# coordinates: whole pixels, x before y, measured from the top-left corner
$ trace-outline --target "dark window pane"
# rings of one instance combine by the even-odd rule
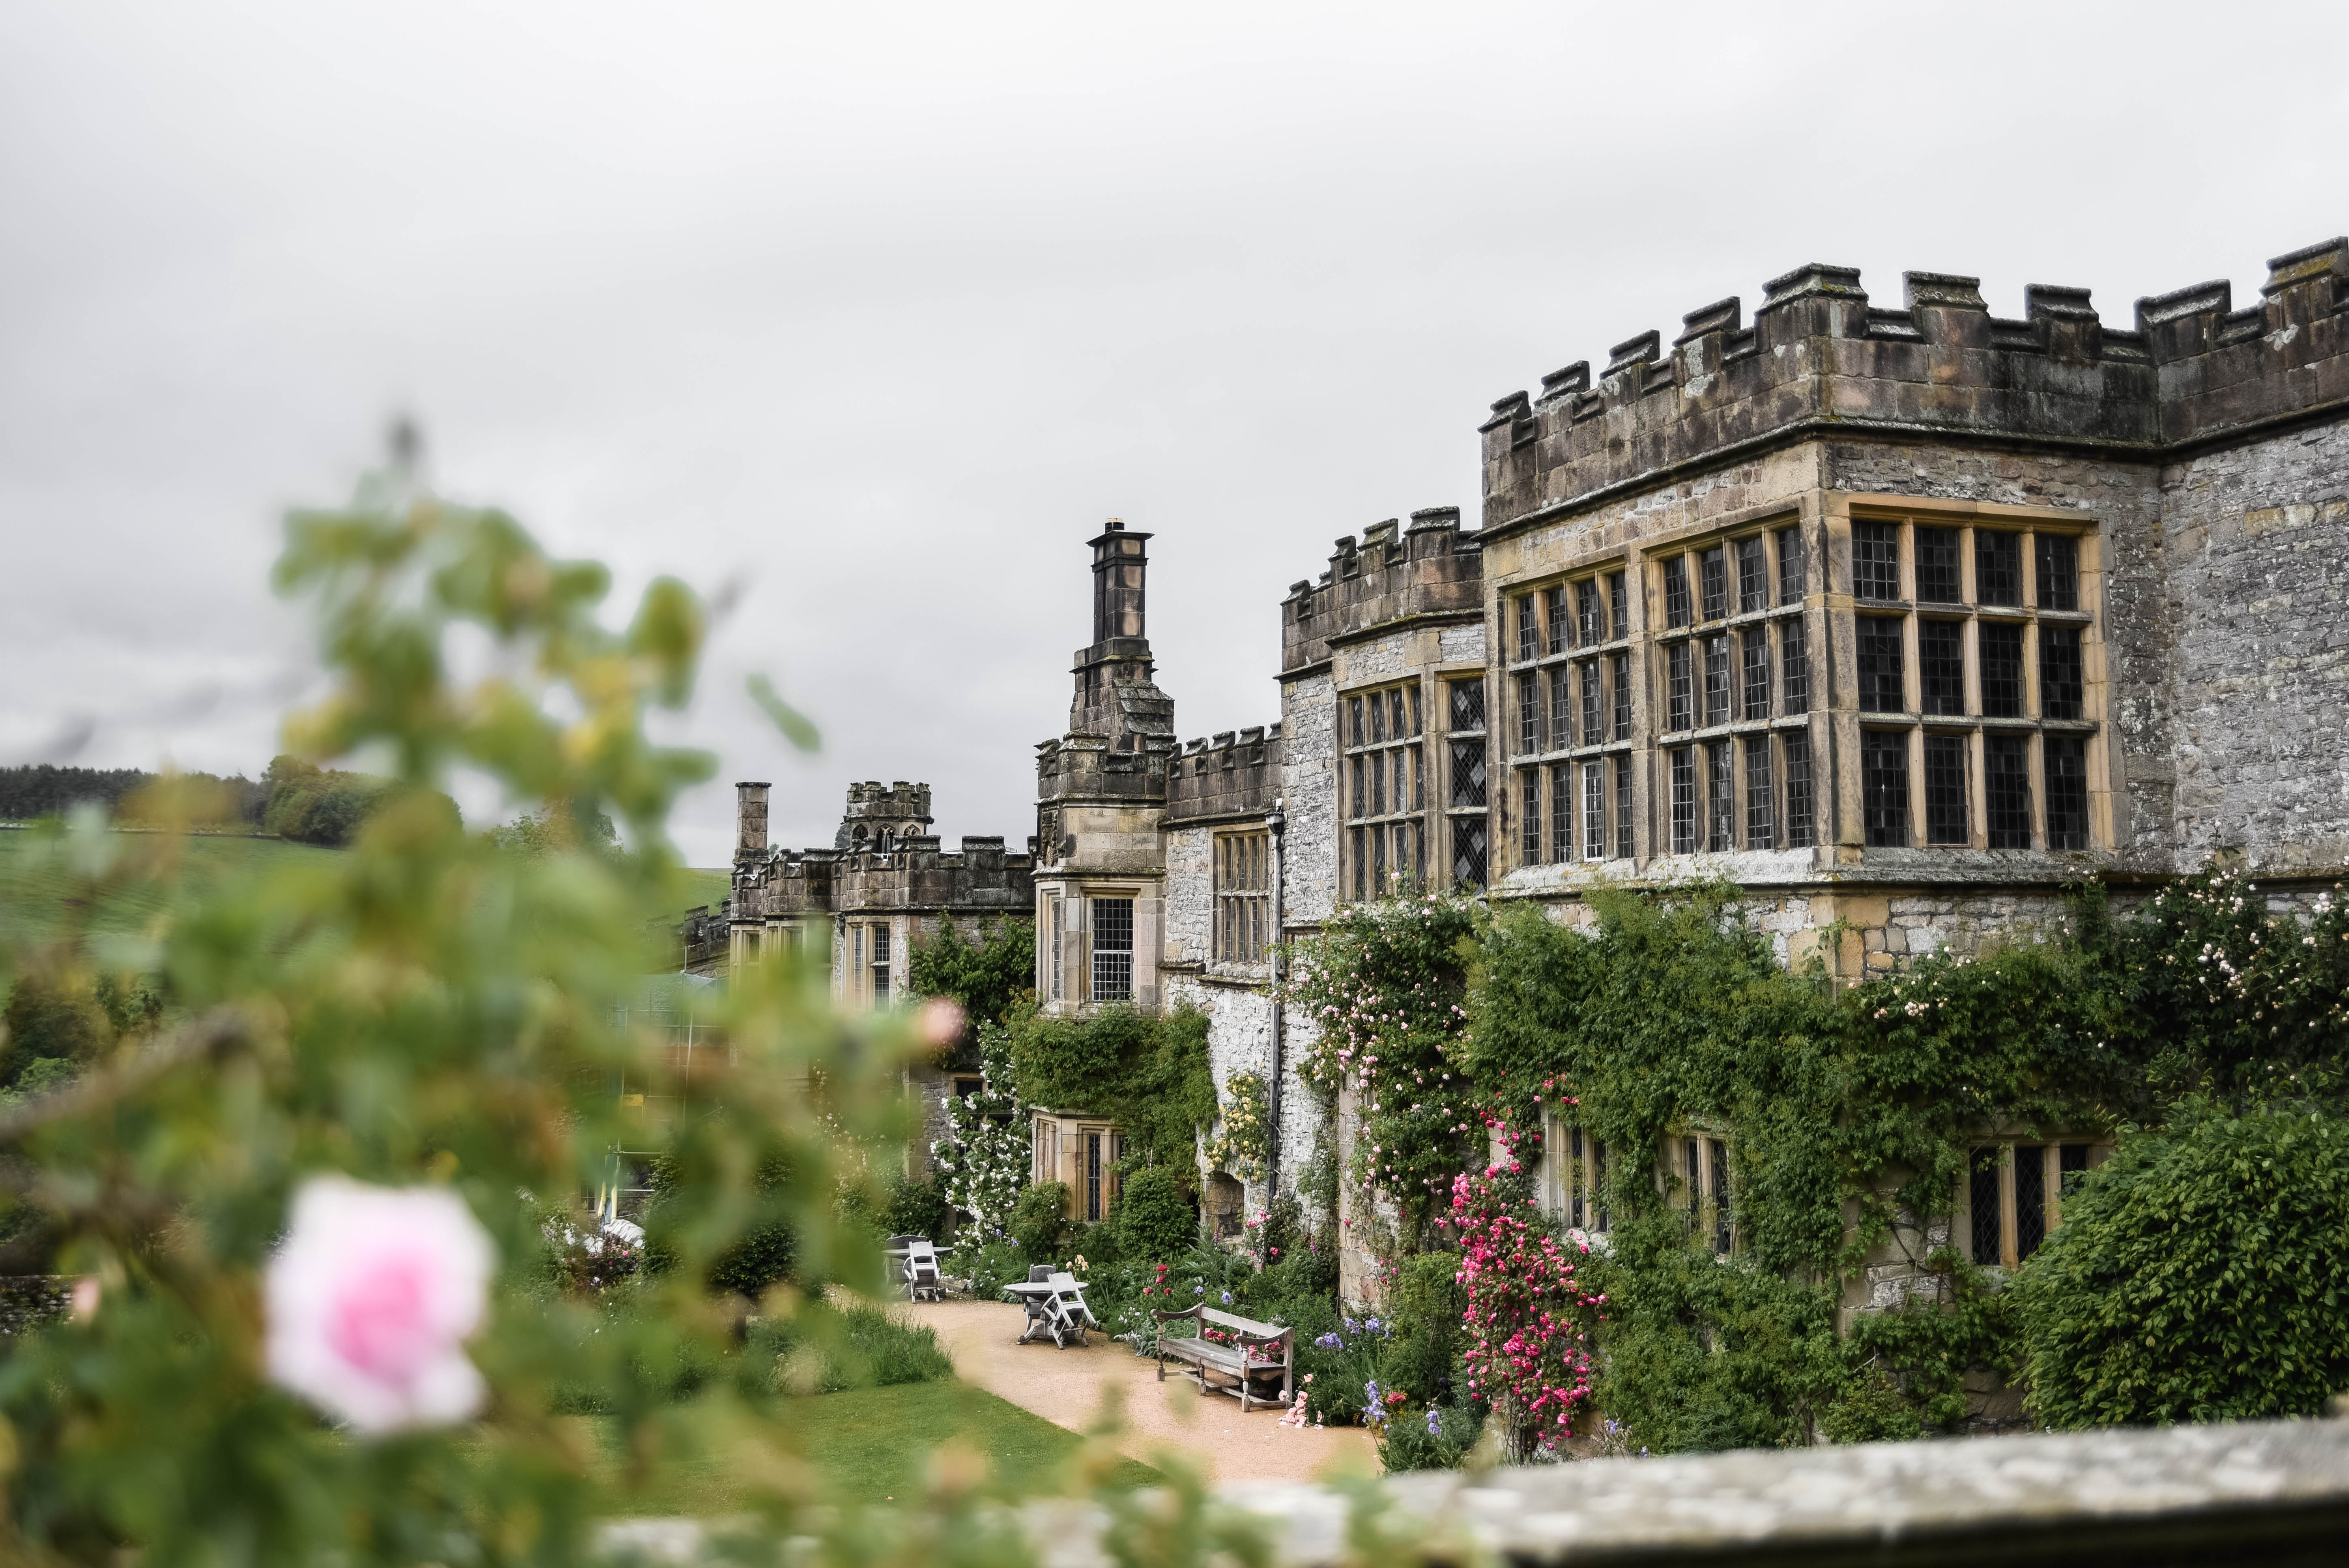
[[[1406,688],[1409,701],[1410,733],[1415,737],[1421,734],[1421,703],[1419,687],[1414,685]]]
[[[1708,1143],[1714,1222],[1713,1245],[1716,1253],[1725,1254],[1731,1250],[1733,1219],[1726,1143],[1719,1140],[1710,1140]]]
[[[2059,1146],[2059,1177],[2067,1177],[2074,1174],[2084,1173],[2088,1170],[2089,1145],[2083,1143],[2066,1143]]]
[[[2019,625],[1978,623],[1978,650],[1983,714],[1994,717],[2019,717],[2023,716],[2023,630]]]
[[[1969,841],[1967,799],[1966,740],[1958,737],[1929,736],[1924,738],[1924,760],[1928,843],[1961,845]]]
[[[1969,1176],[1970,1235],[1972,1260],[1978,1264],[1993,1266],[2002,1263],[1999,1165],[1999,1150],[1981,1149],[1973,1151]]]
[[[1522,865],[1534,865],[1541,862],[1541,839],[1540,778],[1538,769],[1528,768],[1521,771]]]
[[[1857,654],[1860,708],[1866,712],[1898,713],[1907,710],[1903,662],[1905,621],[1888,617],[1859,617],[1857,623]]]
[[[1486,806],[1486,769],[1485,742],[1480,739],[1453,741],[1451,745],[1453,774],[1451,805],[1459,808],[1476,808]]]
[[[2044,1238],[2046,1228],[2046,1202],[2044,1148],[2036,1147],[2018,1147],[2014,1152],[2014,1180],[2018,1262],[2032,1255]]]
[[[1415,744],[1404,756],[1409,760],[1413,784],[1412,810],[1424,810],[1425,779],[1424,753]]]
[[[1548,673],[1551,717],[1551,747],[1555,749],[1565,749],[1573,744],[1570,730],[1571,707],[1568,694],[1569,666],[1561,665],[1551,667]]]
[[[2089,847],[2088,797],[2084,741],[2077,738],[2051,736],[2044,739],[2048,843],[2052,850],[2084,850]]]
[[[1715,852],[1736,849],[1737,805],[1735,796],[1733,748],[1731,742],[1720,741],[1708,745],[1708,847]]]
[[[1604,858],[1606,829],[1605,797],[1605,770],[1603,763],[1592,762],[1582,766],[1583,808],[1583,855],[1586,860],[1599,860]]]
[[[1799,528],[1786,528],[1775,533],[1778,549],[1779,578],[1778,601],[1781,605],[1799,604],[1806,596],[1806,556],[1802,535]]]
[[[1673,555],[1663,562],[1665,602],[1668,627],[1682,627],[1689,625],[1692,620],[1691,604],[1684,557]]]
[[[1901,598],[1899,555],[1899,524],[1864,521],[1853,524],[1853,562],[1855,596],[1862,600],[1897,601]]]
[[[1353,872],[1353,899],[1359,903],[1368,896],[1368,867],[1364,829],[1358,826],[1350,830],[1350,857]]]
[[[1909,842],[1909,802],[1908,771],[1908,738],[1906,732],[1868,730],[1862,733],[1862,778],[1865,842],[1873,847],[1903,847]]]
[[[1723,619],[1728,613],[1728,590],[1725,554],[1723,548],[1717,547],[1701,552],[1699,557],[1702,579],[1704,620]]]
[[[1764,734],[1746,738],[1744,743],[1746,778],[1746,847],[1750,849],[1770,849],[1775,846],[1775,795],[1774,788],[1770,738]]]
[[[1634,819],[1633,759],[1628,753],[1614,758],[1614,782],[1616,793],[1616,857],[1629,859],[1635,855]]]
[[[1537,674],[1528,673],[1517,678],[1517,696],[1519,715],[1519,755],[1528,755],[1539,752],[1543,724],[1539,683]]]
[[[1373,755],[1370,759],[1371,796],[1369,815],[1384,816],[1387,810],[1387,769],[1383,755]]]
[[[1540,641],[1535,598],[1528,594],[1516,599],[1517,627],[1518,631],[1516,657],[1519,662],[1530,661],[1537,657],[1540,650]]]
[[[1670,645],[1668,652],[1668,703],[1667,727],[1669,731],[1685,730],[1692,726],[1692,645],[1685,640]]]
[[[1785,782],[1786,845],[1791,848],[1811,848],[1816,841],[1810,738],[1806,732],[1795,731],[1784,735],[1783,745]]]
[[[1616,572],[1607,577],[1608,593],[1610,609],[1611,638],[1619,639],[1629,635],[1628,602],[1628,587],[1626,573]]]
[[[2042,717],[2051,719],[2077,719],[2083,716],[2084,686],[2081,634],[2077,628],[2043,625],[2039,629],[2039,643]]]
[[[1551,840],[1553,859],[1559,860],[1570,859],[1572,841],[1572,795],[1570,769],[1559,768],[1552,769],[1551,787]]]
[[[1789,717],[1808,712],[1808,666],[1806,625],[1800,618],[1780,622],[1783,712]]]
[[[1768,607],[1769,585],[1766,561],[1766,548],[1763,540],[1757,537],[1738,542],[1736,546],[1738,560],[1738,606],[1740,614],[1756,612]]]
[[[1482,680],[1465,680],[1450,683],[1451,727],[1456,731],[1482,731],[1485,727],[1485,696]]]
[[[1770,657],[1769,634],[1766,628],[1757,627],[1743,633],[1743,717],[1747,720],[1764,720],[1770,717]]]
[[[1994,605],[2021,605],[2022,600],[2020,535],[2012,532],[1979,529],[1975,532],[1977,603]]]
[[[1456,818],[1452,820],[1453,840],[1453,879],[1454,885],[1474,890],[1484,888],[1486,877],[1487,825],[1483,818]]]
[[[1723,634],[1704,639],[1704,723],[1708,726],[1727,723],[1730,717],[1730,639]]]
[[[2036,535],[2036,603],[2039,608],[2071,612],[2078,608],[2078,541],[2069,536],[2043,533]]]
[[[1368,730],[1363,701],[1360,696],[1349,699],[1350,725],[1351,745],[1360,746],[1368,744]]]
[[[1547,651],[1553,655],[1562,652],[1567,645],[1569,627],[1567,612],[1566,589],[1561,585],[1549,587],[1544,593],[1546,615],[1547,625]]]
[[[1367,716],[1369,723],[1369,740],[1373,744],[1381,742],[1386,738],[1385,721],[1385,705],[1381,696],[1373,693],[1367,700]]]
[[[1356,756],[1350,759],[1351,786],[1350,797],[1351,806],[1350,816],[1360,818],[1368,814],[1368,798],[1365,779],[1365,760],[1361,756]]]
[[[1696,846],[1696,818],[1694,754],[1692,748],[1682,747],[1670,752],[1670,772],[1671,853],[1692,853]]]
[[[1929,715],[1962,715],[1965,710],[1962,639],[1963,623],[1924,619],[1920,624],[1920,657],[1922,711]]]
[[[1992,736],[1985,739],[1985,787],[1988,846],[1994,849],[2029,849],[2032,832],[2028,738],[2017,736]]]
[[[1386,855],[1387,835],[1383,827],[1375,827],[1370,830],[1370,840],[1371,850],[1371,891],[1373,898],[1382,898],[1390,895],[1392,891],[1389,879]]]
[[[1918,528],[1916,534],[1917,562],[1917,598],[1923,603],[1955,603],[1962,601],[1960,564],[1961,534],[1955,528]]]
[[[1585,645],[1605,641],[1604,618],[1598,582],[1594,579],[1585,579],[1576,585],[1578,614],[1578,634]]]
[[[1581,685],[1581,723],[1585,744],[1599,744],[1605,733],[1603,697],[1600,684],[1600,667],[1598,660],[1586,660],[1579,665],[1579,678]]]
[[[1630,654],[1619,653],[1610,656],[1610,674],[1613,701],[1613,735],[1616,739],[1630,738],[1632,721],[1632,696],[1630,676]]]
[[[1409,733],[1404,693],[1402,688],[1395,688],[1387,694],[1389,712],[1389,734],[1392,738],[1401,739]]]

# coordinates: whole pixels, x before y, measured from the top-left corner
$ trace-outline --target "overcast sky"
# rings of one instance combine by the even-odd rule
[[[652,573],[740,586],[685,735],[719,753],[719,779],[684,802],[677,835],[695,864],[726,860],[735,778],[774,779],[777,841],[827,843],[851,779],[930,780],[944,835],[1032,831],[1032,745],[1065,725],[1070,654],[1090,636],[1084,541],[1112,514],[1155,533],[1149,627],[1184,737],[1277,718],[1277,600],[1345,532],[1430,504],[1476,510],[1476,426],[1491,399],[1709,302],[1810,260],[1860,265],[1877,300],[1899,304],[1902,269],[1981,273],[1993,311],[2018,315],[2026,282],[2090,285],[2106,319],[2127,325],[2135,297],[2224,275],[2251,301],[2270,256],[2349,229],[2349,6],[2298,6],[1105,5],[118,5],[8,3],[0,26],[0,759],[258,770],[310,662],[304,624],[265,590],[285,506],[340,501],[398,413],[417,418],[440,489],[511,508],[554,549],[613,562],[626,602]],[[820,722],[823,753],[795,757],[740,694],[757,669]]]

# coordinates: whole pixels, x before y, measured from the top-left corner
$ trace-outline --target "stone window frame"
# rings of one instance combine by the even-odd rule
[[[1261,966],[1272,937],[1268,931],[1271,855],[1269,831],[1259,825],[1219,830],[1210,835],[1210,867],[1214,899],[1209,960],[1218,966]]]
[[[1437,793],[1430,765],[1444,731],[1428,723],[1432,703],[1422,676],[1385,677],[1340,690],[1335,698],[1339,736],[1340,903],[1376,900],[1396,884],[1414,888],[1426,882],[1431,799]],[[1395,718],[1399,698],[1404,732],[1397,734]],[[1395,769],[1402,763],[1401,794]]]
[[[2028,849],[2039,852],[2096,851],[2114,848],[2112,801],[2103,782],[2109,762],[2108,685],[2105,675],[2103,538],[2098,518],[2075,511],[1884,496],[1842,496],[1828,510],[1834,616],[1831,631],[1839,665],[1832,689],[1849,697],[1833,704],[1840,739],[1856,756],[1867,733],[1901,732],[1907,738],[1909,812],[1901,844],[1935,850]],[[1897,711],[1859,708],[1856,622],[1863,616],[1900,624],[1902,707]],[[2027,748],[2028,842],[2016,844],[2010,827],[1991,842],[1990,739],[2023,739]],[[1925,624],[1960,625],[1961,712],[1926,712]],[[1940,831],[1929,791],[1941,769],[1929,769],[1928,738],[1964,741],[1964,834]],[[1989,627],[2010,628],[2020,644],[2020,715],[1991,715],[1985,695],[1983,634]],[[1864,529],[1890,530],[1899,598],[1861,597],[1853,573]],[[2042,648],[2066,635],[2076,638],[2077,717],[2048,717]],[[1920,598],[1920,531],[1929,529],[1952,532],[1959,581],[1956,597]],[[2076,831],[2051,832],[2050,758],[2075,748],[2081,752]],[[1982,603],[1977,580],[1983,560],[2010,553],[1986,550],[1987,537],[2011,538],[2017,603]],[[1889,847],[1870,835],[1857,768],[1841,783],[1849,791],[1842,841],[1862,848]],[[2070,545],[2070,608],[2042,603],[2051,543]],[[2058,825],[2072,815],[2057,809]]]
[[[1692,1233],[1702,1236],[1714,1254],[1724,1257],[1739,1249],[1744,1238],[1736,1223],[1735,1185],[1731,1177],[1731,1140],[1718,1131],[1700,1126],[1666,1134],[1658,1159],[1658,1188]]]
[[[1488,841],[1488,882],[1502,873],[1489,860],[1492,849],[1506,843],[1514,851],[1516,866],[1627,859],[1614,824],[1634,812],[1633,804],[1619,799],[1619,758],[1630,758],[1637,745],[1638,638],[1630,623],[1634,566],[1627,552],[1618,550],[1577,563],[1569,569],[1508,583],[1500,603],[1512,618],[1538,604],[1546,617],[1535,658],[1513,656],[1501,667],[1502,687],[1512,706],[1509,727],[1517,774],[1513,789],[1489,797],[1496,825]],[[1571,801],[1572,842],[1557,834],[1554,819],[1547,824],[1539,854],[1529,853],[1537,837],[1522,820],[1499,831],[1501,815],[1522,817],[1528,774],[1539,776],[1538,796],[1547,819],[1562,785]],[[1602,838],[1603,855],[1587,854],[1585,767],[1600,764],[1609,831]],[[1601,735],[1594,742],[1588,732],[1594,689]],[[1536,717],[1525,706],[1528,679],[1533,698],[1546,711]],[[1514,656],[1525,653],[1524,638],[1514,634],[1507,645]],[[1562,681],[1568,699],[1563,712],[1557,701]]]
[[[1572,1229],[1596,1238],[1609,1235],[1612,1217],[1604,1194],[1610,1152],[1607,1145],[1584,1125],[1568,1119],[1559,1107],[1547,1103],[1542,1109],[1543,1130],[1542,1156],[1535,1173],[1536,1206]]]
[[[2111,1156],[2114,1146],[2106,1136],[2066,1131],[2044,1137],[1985,1137],[1973,1144],[1954,1187],[1951,1234],[1961,1253],[1980,1265],[2013,1269],[2062,1224],[2063,1179],[2096,1168]],[[2034,1184],[2039,1201],[2034,1227],[2030,1201]]]
[[[1809,623],[1819,603],[1811,522],[1797,510],[1775,508],[1724,525],[1680,531],[1640,545],[1640,573],[1654,613],[1645,640],[1655,651],[1648,665],[1659,684],[1648,707],[1654,733],[1640,738],[1654,758],[1653,790],[1664,815],[1656,825],[1655,856],[1718,853],[1716,826],[1725,819],[1735,823],[1730,851],[1812,851],[1826,839],[1817,818],[1817,744],[1811,738],[1824,682]],[[1692,841],[1677,834],[1671,810],[1674,760],[1684,747],[1693,758]],[[1809,748],[1812,803],[1806,832],[1788,794],[1791,782],[1805,773],[1785,757],[1789,738]],[[1717,774],[1710,763],[1723,745],[1731,758],[1726,807],[1713,799]],[[1675,574],[1688,585],[1686,619],[1677,625],[1669,611]],[[1760,668],[1767,697],[1758,705],[1750,700],[1748,672]],[[1674,671],[1686,670],[1691,688],[1675,711]],[[1757,740],[1770,748],[1758,777],[1750,765]],[[1707,594],[1707,562],[1717,562],[1718,592]],[[1757,802],[1755,789],[1768,789],[1770,799]],[[1762,603],[1749,608],[1756,585]]]

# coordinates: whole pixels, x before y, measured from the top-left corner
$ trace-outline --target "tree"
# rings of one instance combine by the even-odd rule
[[[2210,1102],[2187,1105],[2164,1130],[2124,1136],[2112,1158],[2064,1197],[2064,1218],[2010,1286],[2023,1353],[2030,1409],[2057,1428],[2309,1416],[2321,1412],[2329,1396],[2349,1385],[2349,1120],[2302,1104],[2269,1105],[2234,1114]]]
[[[909,964],[908,984],[916,995],[950,997],[961,1006],[972,1029],[983,1024],[1002,1024],[1015,1005],[1032,996],[1035,955],[1032,923],[1019,919],[986,917],[979,922],[976,944],[966,939],[950,919],[943,921],[935,937],[914,944]]]

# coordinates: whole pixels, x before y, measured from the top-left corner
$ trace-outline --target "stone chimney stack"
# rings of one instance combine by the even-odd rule
[[[1121,519],[1112,518],[1106,523],[1102,533],[1089,542],[1093,552],[1094,593],[1093,643],[1098,646],[1115,639],[1144,639],[1144,593],[1147,533],[1127,532]]]
[[[737,783],[738,798],[738,839],[735,858],[738,864],[746,861],[763,858],[769,850],[768,810],[771,783],[761,781],[741,781]]]

